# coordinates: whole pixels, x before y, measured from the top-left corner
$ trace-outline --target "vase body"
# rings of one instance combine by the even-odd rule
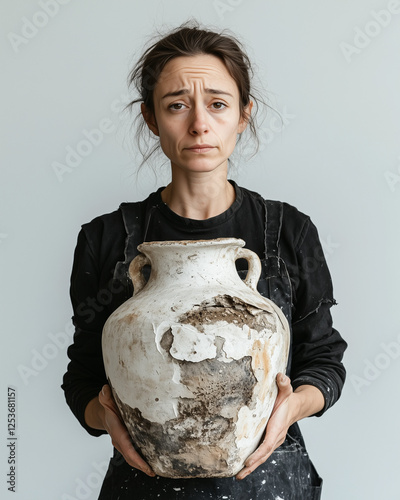
[[[157,475],[174,478],[209,477],[231,477],[241,470],[246,459],[258,446],[277,396],[276,374],[286,371],[290,337],[289,325],[280,308],[257,292],[256,287],[261,269],[258,255],[244,248],[244,241],[233,238],[222,238],[214,240],[150,242],[139,245],[140,254],[132,262],[129,269],[135,291],[134,296],[121,305],[108,319],[103,329],[102,344],[105,369],[115,400],[134,443]],[[235,263],[238,258],[246,258],[250,268],[244,282],[237,273]],[[145,283],[140,270],[148,263],[151,267],[150,279]]]

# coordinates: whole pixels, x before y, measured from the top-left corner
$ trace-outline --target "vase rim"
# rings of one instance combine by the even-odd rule
[[[234,245],[241,247],[245,246],[245,241],[241,239],[232,237],[225,238],[208,239],[190,240],[175,240],[157,241],[143,242],[138,246],[138,250],[145,249],[153,247],[184,247],[193,246],[197,247],[214,246],[221,246],[229,244]]]

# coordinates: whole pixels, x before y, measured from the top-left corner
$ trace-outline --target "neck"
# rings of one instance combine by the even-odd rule
[[[196,173],[190,172],[177,172],[172,169],[172,181],[161,193],[161,198],[173,212],[183,217],[200,220],[207,219],[218,215],[224,212],[231,206],[235,199],[235,192],[234,188],[227,179],[227,172],[200,172]]]

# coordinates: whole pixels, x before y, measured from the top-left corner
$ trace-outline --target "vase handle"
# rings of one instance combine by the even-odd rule
[[[254,252],[248,249],[243,248],[239,248],[236,253],[235,261],[240,258],[244,258],[248,263],[248,271],[246,277],[243,281],[248,287],[256,291],[257,291],[257,286],[261,273],[261,263],[258,255]]]
[[[143,254],[139,254],[132,260],[129,266],[129,274],[133,284],[134,290],[134,296],[143,288],[146,283],[146,281],[142,273],[141,274],[142,269],[145,265],[150,264],[150,260]]]

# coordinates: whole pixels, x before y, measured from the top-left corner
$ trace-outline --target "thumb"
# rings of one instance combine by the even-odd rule
[[[276,377],[276,380],[279,387],[286,387],[289,383],[290,385],[290,378],[283,373],[281,372],[279,372]]]
[[[293,389],[290,382],[291,382],[289,377],[282,373],[278,373],[276,380],[278,387],[278,394],[276,403],[277,405],[288,397],[293,391]]]
[[[110,386],[107,384],[102,387],[102,388],[98,396],[100,404],[104,407],[110,409],[115,413],[116,413],[117,407],[112,394]]]
[[[108,384],[104,384],[106,385],[103,385],[101,392],[104,397],[110,397],[111,395],[111,390],[109,385]]]

